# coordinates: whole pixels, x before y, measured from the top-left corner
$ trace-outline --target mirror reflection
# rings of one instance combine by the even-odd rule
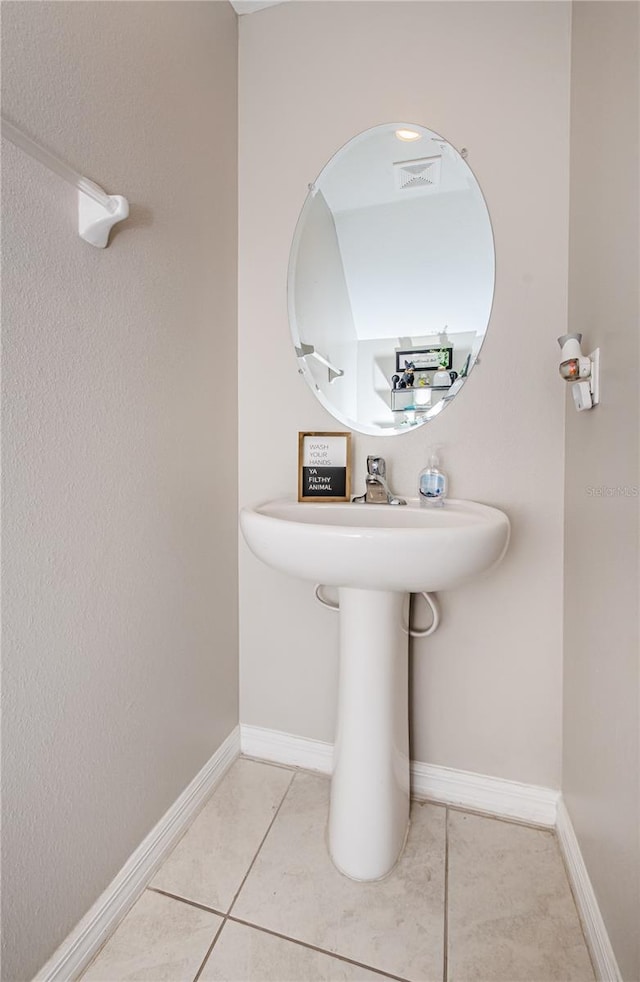
[[[462,155],[442,137],[419,125],[394,123],[375,127],[350,140],[330,161],[310,189],[295,232],[289,267],[289,318],[300,370],[320,401],[340,423],[363,433],[387,435],[406,431],[435,417],[460,391],[475,362],[488,325],[494,290],[494,247],[489,215],[479,185]]]

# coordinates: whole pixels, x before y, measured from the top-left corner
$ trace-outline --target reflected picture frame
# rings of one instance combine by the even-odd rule
[[[453,347],[445,345],[427,347],[395,349],[396,361],[396,373],[402,373],[407,370],[405,362],[412,363],[412,370],[419,371],[444,369],[451,370],[453,360]],[[446,352],[446,364],[441,360],[443,352]]]

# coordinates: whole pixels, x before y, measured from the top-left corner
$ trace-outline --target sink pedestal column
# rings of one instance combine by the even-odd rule
[[[328,835],[330,855],[340,871],[357,880],[376,880],[390,873],[402,851],[408,827],[410,783],[408,733],[408,636],[403,627],[403,612],[406,594],[387,591],[340,588],[340,666],[338,690],[338,709]]]

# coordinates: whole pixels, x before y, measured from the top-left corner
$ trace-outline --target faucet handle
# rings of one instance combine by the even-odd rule
[[[367,470],[370,475],[377,475],[381,477],[384,477],[386,473],[386,466],[384,458],[372,455],[367,456]]]

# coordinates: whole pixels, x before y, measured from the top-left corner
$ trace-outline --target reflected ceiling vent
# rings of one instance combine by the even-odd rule
[[[435,189],[439,186],[441,169],[441,155],[412,160],[397,162],[393,165],[395,174],[397,190],[406,191],[417,189]]]

